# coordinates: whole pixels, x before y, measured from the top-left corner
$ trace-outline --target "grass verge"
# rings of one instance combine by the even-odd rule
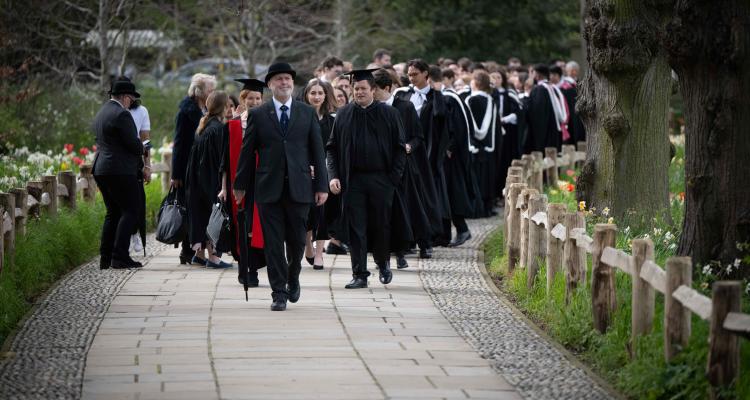
[[[488,272],[499,289],[529,318],[556,340],[567,348],[628,398],[639,399],[707,399],[709,385],[704,375],[707,361],[709,324],[693,314],[691,339],[689,344],[672,363],[665,363],[663,353],[663,296],[657,295],[655,320],[652,333],[642,337],[635,343],[630,342],[631,281],[629,276],[618,272],[616,282],[618,307],[609,330],[603,335],[593,329],[591,306],[590,283],[574,292],[569,304],[565,305],[565,289],[564,274],[557,273],[549,297],[546,292],[546,266],[542,266],[532,289],[526,287],[526,269],[517,270],[512,276],[507,273],[507,259],[503,250],[503,232],[501,228],[492,234],[484,244],[485,261]],[[741,340],[741,374],[736,386],[723,394],[728,398],[750,399],[750,342]],[[745,303],[745,313],[749,309]]]

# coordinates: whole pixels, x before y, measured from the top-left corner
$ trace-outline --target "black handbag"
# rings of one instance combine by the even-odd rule
[[[215,252],[227,252],[231,250],[232,242],[231,227],[231,223],[229,215],[226,211],[223,202],[219,201],[213,205],[213,206],[206,231],[207,236],[213,245]]]
[[[162,202],[157,218],[158,222],[156,232],[156,240],[166,244],[176,244],[181,242],[186,238],[188,230],[187,221],[187,209],[178,201],[176,188],[172,188]]]

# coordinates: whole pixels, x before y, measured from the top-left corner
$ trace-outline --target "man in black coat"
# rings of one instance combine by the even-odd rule
[[[140,161],[144,153],[144,147],[139,139],[134,120],[127,108],[140,96],[133,83],[128,81],[115,81],[110,92],[110,99],[102,107],[95,117],[91,128],[96,136],[97,151],[93,167],[93,174],[102,195],[107,211],[102,230],[100,249],[100,268],[135,268],[143,266],[129,257],[130,238],[138,222],[139,203],[138,198],[139,184],[137,177]]]
[[[325,157],[318,119],[315,110],[306,104],[292,99],[293,81],[296,74],[288,63],[275,63],[269,67],[265,80],[273,95],[272,100],[249,111],[233,192],[238,203],[243,199],[247,190],[254,190],[254,200],[257,205],[264,238],[264,250],[268,266],[268,274],[273,296],[272,311],[284,311],[288,300],[295,304],[301,295],[299,278],[304,250],[307,218],[312,201],[319,206],[324,204],[328,195]],[[316,179],[312,179],[310,166],[314,168]],[[256,151],[258,156],[258,164],[256,168]]]
[[[392,278],[390,263],[391,223],[395,191],[401,180],[406,164],[406,152],[404,140],[404,127],[398,110],[374,99],[375,86],[372,69],[351,71],[354,101],[338,110],[332,134],[326,146],[328,169],[331,180],[329,184],[332,194],[342,194],[344,224],[348,229],[353,278],[344,288],[351,289],[368,287],[367,252],[371,251],[379,270],[380,283],[389,284]]]
[[[184,206],[187,202],[185,187],[186,171],[197,128],[202,117],[206,100],[217,84],[215,76],[199,73],[193,76],[188,91],[188,95],[179,103],[179,111],[175,119],[175,128],[173,148],[171,173],[172,177],[171,185],[177,190],[177,195]],[[190,247],[189,238],[186,236],[182,243],[182,249],[180,255],[181,264],[193,263],[194,251]]]

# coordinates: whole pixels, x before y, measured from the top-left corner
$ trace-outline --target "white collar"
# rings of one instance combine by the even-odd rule
[[[291,109],[292,99],[290,95],[290,98],[284,103],[283,104],[274,97],[272,97],[275,108],[279,112],[282,105],[286,105],[289,110]]]
[[[420,89],[413,85],[415,92],[418,92],[426,96],[429,92],[431,88],[428,83],[424,88]]]
[[[370,103],[365,106],[361,106],[355,102],[355,104],[359,107],[363,109],[365,109],[372,105],[375,101],[375,99],[373,98]]]
[[[386,104],[390,106],[392,106],[395,98],[395,95],[392,94],[389,99],[386,100],[385,103]]]
[[[125,108],[124,105],[117,100],[115,99],[110,99],[110,101],[112,101],[116,103],[122,107],[123,108]]]

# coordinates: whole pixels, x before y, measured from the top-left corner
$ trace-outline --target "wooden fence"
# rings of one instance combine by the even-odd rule
[[[740,360],[739,337],[750,338],[750,315],[740,313],[742,286],[740,281],[722,281],[714,283],[711,299],[692,288],[692,264],[689,257],[673,257],[666,261],[666,270],[654,262],[654,243],[649,239],[636,239],[632,241],[631,254],[615,248],[618,227],[613,224],[596,224],[591,237],[586,233],[585,213],[578,211],[569,212],[564,204],[547,204],[547,198],[543,194],[542,173],[550,185],[556,185],[559,174],[558,168],[568,169],[585,159],[585,143],[581,142],[577,150],[572,146],[563,146],[563,154],[559,157],[555,148],[545,148],[544,159],[540,152],[525,155],[519,160],[514,160],[508,172],[505,194],[505,244],[509,273],[518,273],[520,269],[525,269],[529,289],[535,284],[542,263],[546,264],[546,288],[549,295],[556,273],[565,273],[566,303],[577,286],[585,287],[588,255],[591,255],[592,267],[590,280],[593,322],[594,328],[603,333],[608,329],[617,306],[615,276],[617,270],[632,276],[631,340],[650,332],[653,324],[656,292],[665,296],[664,325],[664,356],[668,362],[687,344],[691,333],[691,312],[710,322],[710,334],[707,376],[713,388],[727,386],[738,377]]]
[[[0,273],[2,269],[6,254],[11,259],[15,252],[15,243],[16,237],[26,235],[26,222],[29,216],[39,216],[43,209],[49,216],[56,216],[60,204],[74,210],[79,197],[86,202],[94,202],[96,195],[96,184],[92,174],[92,165],[85,164],[80,166],[80,173],[78,177],[71,171],[62,171],[55,175],[43,176],[41,181],[28,181],[25,188],[15,188],[6,193],[0,192],[0,214],[2,221],[0,228]],[[152,173],[161,174],[161,182],[164,193],[169,190],[171,177],[171,151],[167,151],[162,156],[162,162],[152,165]]]

